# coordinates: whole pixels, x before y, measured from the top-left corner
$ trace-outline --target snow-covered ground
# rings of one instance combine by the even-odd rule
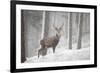
[[[63,47],[65,46],[63,45],[67,42],[64,43],[63,41],[65,41],[62,37],[61,40],[57,47],[56,48],[55,52],[54,54],[52,48],[48,48],[47,53],[47,55],[46,56],[42,56],[40,55],[39,59],[37,55],[32,57],[28,58],[27,59],[25,62],[25,63],[29,63],[44,62],[57,62],[68,61],[83,60],[89,60],[90,58],[90,45],[89,36],[87,35],[83,37],[85,38],[81,39],[83,40],[82,44],[82,48],[81,49],[77,49],[77,43],[73,43],[72,48],[73,49],[68,49],[68,46]]]
[[[89,48],[83,48],[79,50],[71,50],[60,48],[59,49],[63,50],[62,49],[64,50],[60,52],[60,50],[59,51],[55,51],[57,52],[53,54],[53,53],[48,54],[45,56],[40,56],[38,59],[38,56],[30,57],[32,58],[27,58],[27,59],[26,63],[30,63],[41,62],[57,62],[68,61],[81,60],[89,60],[90,58],[90,52]]]

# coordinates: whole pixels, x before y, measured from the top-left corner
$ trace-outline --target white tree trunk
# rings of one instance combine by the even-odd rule
[[[44,33],[45,27],[45,17],[46,11],[43,11],[43,16],[42,20],[43,18],[42,25],[42,30],[41,39],[43,39],[44,35],[45,31]]]

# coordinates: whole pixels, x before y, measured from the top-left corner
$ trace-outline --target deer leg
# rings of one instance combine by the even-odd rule
[[[41,48],[38,52],[38,58],[39,58],[41,50]]]
[[[38,59],[41,54],[43,57],[43,51],[44,45],[41,45],[41,47],[38,51]]]
[[[55,53],[55,47],[53,47],[53,53]]]

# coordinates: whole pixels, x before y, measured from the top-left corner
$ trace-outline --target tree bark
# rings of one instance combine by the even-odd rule
[[[82,45],[82,32],[83,20],[83,14],[80,14],[79,17],[80,23],[79,21],[78,33],[78,38],[77,49],[81,49]]]
[[[72,13],[69,13],[68,17],[69,29],[69,49],[72,49]]]
[[[43,38],[47,38],[48,37],[49,27],[49,12],[45,12],[45,16],[43,17],[46,17],[42,20],[44,20],[44,33]]]

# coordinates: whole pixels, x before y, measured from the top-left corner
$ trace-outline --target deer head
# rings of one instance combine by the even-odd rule
[[[62,28],[63,30],[63,25],[65,24],[62,24],[59,28],[54,26],[53,24],[53,26],[56,31],[56,36],[60,38],[63,33]]]

